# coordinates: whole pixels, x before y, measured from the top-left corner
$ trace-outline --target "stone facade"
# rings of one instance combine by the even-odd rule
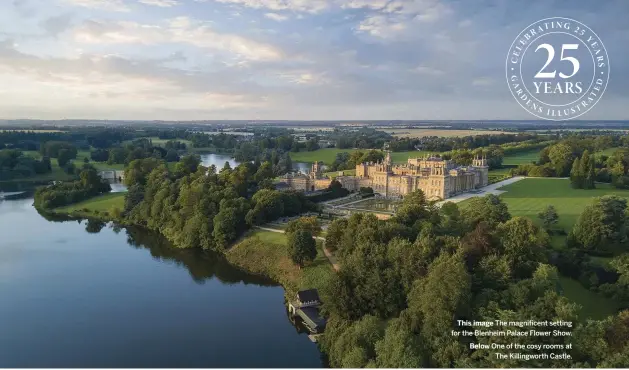
[[[488,166],[485,158],[475,158],[471,166],[458,166],[454,162],[437,157],[410,158],[406,164],[400,165],[393,165],[388,151],[385,160],[378,163],[363,163],[356,165],[356,176],[339,176],[335,178],[343,187],[351,191],[356,191],[363,187],[371,187],[376,193],[386,197],[401,197],[419,189],[425,193],[428,199],[446,199],[458,194],[488,185]],[[307,192],[326,189],[333,179],[322,176],[321,163],[314,163],[310,174],[289,174],[284,176],[284,180],[290,188]]]

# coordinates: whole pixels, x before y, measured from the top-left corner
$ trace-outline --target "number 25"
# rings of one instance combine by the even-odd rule
[[[535,78],[555,78],[556,74],[556,70],[549,72],[542,72],[552,61],[554,57],[555,53],[553,46],[549,44],[540,44],[535,51],[536,52],[540,49],[545,49],[548,53],[548,57],[546,62],[540,70],[535,76]],[[562,44],[561,57],[561,61],[565,60],[570,62],[573,67],[573,72],[569,75],[565,75],[562,71],[558,74],[562,78],[567,79],[572,77],[579,71],[580,65],[579,61],[573,57],[564,56],[564,50],[577,50],[579,45],[577,44]]]

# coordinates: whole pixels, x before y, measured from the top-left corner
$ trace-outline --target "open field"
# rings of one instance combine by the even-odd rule
[[[292,151],[290,154],[291,160],[294,162],[310,162],[321,161],[327,165],[331,165],[334,161],[338,153],[347,152],[349,153],[354,152],[359,150],[357,149],[345,149],[327,148],[311,151],[306,151],[294,153]]]
[[[507,192],[501,194],[501,198],[507,203],[510,213],[514,216],[526,216],[539,223],[537,214],[548,205],[552,205],[556,208],[559,215],[559,226],[567,231],[571,229],[584,208],[592,202],[592,198],[610,194],[614,194],[629,199],[629,190],[622,190],[616,189],[607,184],[596,184],[597,188],[592,190],[573,189],[568,179],[536,178],[528,178],[499,189]]]
[[[89,164],[95,167],[98,171],[109,170],[124,170],[124,164],[114,164],[110,165],[105,162],[96,162],[90,160]],[[81,168],[84,164],[84,158],[90,159],[90,151],[84,151],[82,150],[77,152],[77,158],[73,160],[73,162],[76,168]],[[65,174],[61,168],[59,168],[57,159],[53,158],[51,160],[52,169],[52,173],[56,175],[59,171]],[[32,157],[36,159],[40,159],[41,157],[40,153],[36,151],[23,151],[24,155]],[[64,180],[63,178],[59,178],[50,174],[45,174],[41,175],[52,180]],[[34,177],[30,177],[29,180],[36,178]]]
[[[508,166],[516,166],[522,164],[527,164],[539,160],[539,156],[541,149],[535,149],[533,150],[519,153],[510,155],[505,155],[503,161],[503,165]]]
[[[83,216],[89,216],[97,213],[108,212],[115,208],[124,209],[124,200],[125,192],[120,192],[118,193],[111,193],[99,196],[71,205],[55,209],[55,212],[73,214],[77,214]]]
[[[326,148],[308,152],[289,153],[293,162],[307,162],[322,161],[324,164],[331,165],[334,161],[338,153],[346,152],[351,153],[357,151],[361,151],[365,152],[373,149],[347,149]],[[420,151],[406,151],[404,152],[392,152],[391,156],[393,163],[406,163],[408,158],[412,158],[421,157],[432,153],[434,152]]]
[[[502,131],[480,130],[457,130],[435,129],[420,129],[415,128],[411,129],[379,129],[396,137],[405,137],[416,138],[433,136],[446,137],[460,137],[481,135],[488,134],[499,134],[506,133]]]

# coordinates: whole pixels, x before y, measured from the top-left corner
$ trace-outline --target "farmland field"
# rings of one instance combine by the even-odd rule
[[[379,129],[396,137],[405,137],[416,138],[432,136],[447,137],[460,137],[481,135],[488,134],[498,135],[496,134],[506,133],[502,131],[480,130],[457,130],[435,129]]]

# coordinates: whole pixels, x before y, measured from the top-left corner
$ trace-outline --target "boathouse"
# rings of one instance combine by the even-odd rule
[[[301,290],[296,294],[295,301],[289,303],[289,313],[294,317],[301,317],[305,327],[312,333],[316,334],[321,333],[324,331],[326,324],[326,320],[320,316],[319,307],[322,303],[319,297],[317,289]]]

